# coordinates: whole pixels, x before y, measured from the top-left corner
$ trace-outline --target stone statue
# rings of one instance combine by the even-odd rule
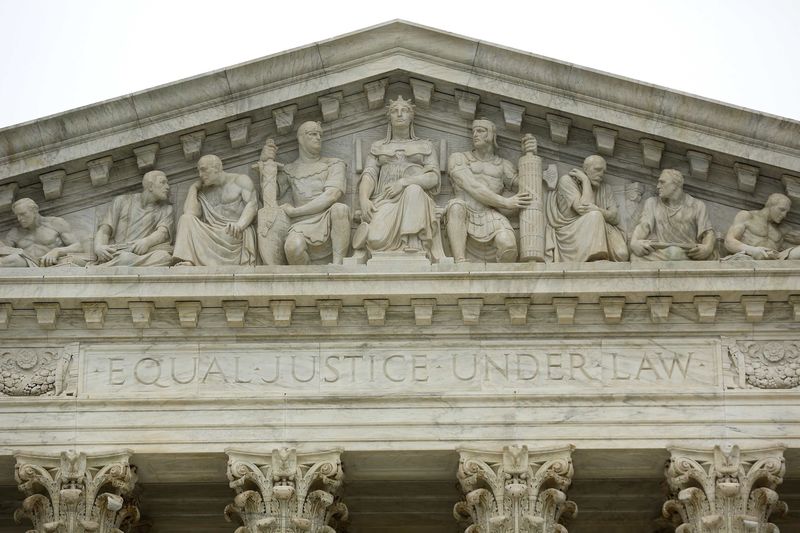
[[[706,212],[705,204],[682,191],[684,179],[680,171],[673,169],[664,169],[657,182],[658,197],[648,198],[643,206],[640,219],[632,234],[630,244],[633,261],[648,260],[708,260],[717,258],[716,237]]]
[[[189,189],[184,205],[184,212],[179,219],[173,255],[179,266],[256,265],[256,236],[252,224],[258,208],[256,192],[250,176],[224,172],[221,159],[214,155],[207,155],[200,158],[197,165],[199,178]]]
[[[13,203],[12,210],[17,218],[19,226],[11,229],[6,236],[5,245],[0,242],[0,267],[14,267],[66,265],[82,266],[86,265],[86,259],[75,255],[83,252],[83,246],[68,223],[63,218],[40,215],[38,205],[30,198],[23,198]]]
[[[554,190],[548,196],[546,204],[546,212],[548,224],[546,249],[548,260],[556,262],[582,262],[602,260],[619,261],[627,261],[629,257],[625,235],[620,226],[617,204],[610,186],[603,181],[607,163],[600,155],[591,155],[584,160],[583,169],[573,169],[558,179]]]
[[[96,232],[94,246],[98,264],[105,266],[169,266],[172,262],[172,247],[170,243],[174,225],[173,206],[168,202],[169,188],[167,177],[162,171],[155,170],[145,173],[142,182],[142,192],[116,196]]]
[[[454,188],[455,197],[448,203],[446,210],[446,229],[455,262],[466,262],[467,254],[481,261],[500,262],[515,262],[518,255],[517,239],[506,216],[530,205],[532,197],[530,193],[520,193],[507,197],[502,194],[504,190],[518,191],[518,175],[513,163],[496,155],[496,126],[490,121],[485,119],[473,120],[472,129],[473,151],[453,154],[448,158],[448,172]],[[536,141],[530,136],[527,141],[535,145]]]
[[[388,251],[424,252],[432,262],[439,262],[444,256],[439,225],[432,196],[438,192],[440,185],[440,172],[437,152],[431,141],[417,137],[413,131],[414,107],[411,102],[400,97],[390,103],[388,109],[389,124],[386,138],[372,144],[359,185],[359,195],[362,222],[353,239],[353,246],[358,250],[366,249],[370,253]]]
[[[347,205],[338,202],[346,192],[346,165],[341,159],[321,157],[321,142],[322,128],[320,123],[311,121],[302,124],[297,131],[299,155],[295,161],[282,166],[282,171],[270,180],[262,171],[262,186],[265,196],[280,198],[290,188],[293,203],[280,206],[291,222],[284,245],[285,256],[289,264],[306,264],[323,261],[328,263],[341,264],[349,249],[351,225],[350,209]],[[277,148],[274,143],[268,141],[263,150],[261,160],[266,161],[275,160]]]
[[[781,224],[791,208],[791,201],[789,197],[779,193],[770,195],[762,209],[754,211],[740,211],[736,216],[732,225],[728,230],[725,240],[725,246],[733,255],[726,257],[725,260],[750,259],[761,260],[780,259],[800,259],[800,232],[790,230]],[[787,243],[795,246],[786,246]]]

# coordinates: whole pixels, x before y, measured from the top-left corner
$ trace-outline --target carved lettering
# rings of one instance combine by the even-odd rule
[[[487,381],[490,380],[490,367],[495,369],[499,374],[503,376],[504,380],[507,381],[509,373],[508,354],[503,354],[503,360],[504,362],[502,366],[496,362],[496,360],[488,355],[485,355],[484,359],[485,361],[485,378]]]
[[[715,345],[709,342],[694,341],[689,350],[676,341],[666,340],[648,345],[637,343],[598,347],[581,344],[572,347],[562,342],[558,347],[541,343],[519,351],[489,347],[479,350],[406,346],[402,350],[383,348],[379,346],[347,349],[319,347],[314,349],[282,347],[281,354],[264,352],[264,348],[253,345],[246,348],[238,347],[235,354],[229,354],[223,346],[213,354],[208,346],[198,355],[158,354],[157,347],[150,347],[142,357],[140,347],[127,353],[118,349],[110,355],[88,351],[86,391],[96,395],[117,394],[122,387],[139,392],[202,386],[202,390],[220,392],[245,385],[259,385],[265,390],[335,392],[355,391],[360,392],[404,391],[457,392],[461,386],[468,390],[493,390],[497,387],[512,386],[523,392],[539,391],[542,386],[577,390],[589,386],[624,387],[626,391],[633,387],[673,386],[710,387],[720,382]]]
[[[470,381],[474,379],[476,375],[477,371],[477,356],[475,355],[472,356],[472,373],[468,376],[463,376],[459,374],[458,369],[458,359],[463,359],[466,357],[460,357],[456,354],[452,354],[452,368],[453,374],[458,380],[465,381]]]
[[[547,353],[547,378],[550,380],[563,380],[564,376],[560,373],[556,374],[554,369],[562,369],[562,353]]]
[[[539,367],[537,359],[532,355],[524,353],[516,354],[517,380],[526,381],[534,380],[537,376],[539,371]],[[523,363],[524,360],[530,361],[532,369],[528,370],[529,374],[525,374],[525,367]]]
[[[412,379],[416,382],[427,382],[429,377],[428,374],[427,360],[427,356],[423,354],[424,355],[414,355],[412,359]],[[420,372],[418,375],[418,369]]]
[[[117,386],[126,384],[126,378],[124,374],[124,369],[116,367],[117,363],[123,362],[125,360],[122,358],[109,358],[109,375],[108,384]],[[122,375],[118,378],[117,375]]]
[[[228,383],[228,379],[218,361],[216,357],[214,357],[209,364],[208,367],[201,380],[202,383],[206,383],[208,379],[211,375],[219,376],[224,383]]]
[[[339,361],[341,357],[337,356],[330,356],[325,359],[325,369],[330,371],[333,374],[323,378],[325,382],[330,383],[334,383],[340,379],[340,373],[337,367],[331,365],[331,360]]]
[[[385,359],[383,366],[383,370],[385,377],[389,380],[393,382],[402,382],[406,380],[406,376],[404,376],[397,378],[396,375],[390,375],[388,368],[391,361],[398,358],[405,362],[405,356],[401,355],[391,355]]]

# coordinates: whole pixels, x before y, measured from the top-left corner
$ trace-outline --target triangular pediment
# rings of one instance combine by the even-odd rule
[[[796,199],[800,172],[800,123],[699,98],[670,90],[401,21],[395,21],[224,69],[5,129],[0,134],[0,230],[14,223],[8,208],[13,198],[32,197],[47,214],[71,216],[90,233],[98,214],[115,195],[138,189],[142,173],[152,167],[165,171],[174,187],[173,199],[179,212],[186,186],[195,176],[194,162],[200,154],[219,154],[228,170],[249,172],[266,138],[274,138],[281,148],[280,159],[289,160],[295,147],[295,128],[306,119],[324,122],[326,154],[344,159],[350,165],[350,202],[357,180],[359,145],[379,135],[385,124],[384,103],[397,94],[416,99],[419,132],[442,144],[441,156],[469,148],[469,124],[474,116],[486,116],[497,124],[502,156],[515,160],[522,132],[536,135],[544,161],[564,172],[592,153],[602,152],[609,162],[609,180],[615,185],[621,204],[649,194],[661,168],[679,168],[687,177],[687,191],[710,203],[715,226],[722,232],[738,209],[756,209],[772,192],[786,192]],[[797,202],[788,222],[799,222]]]

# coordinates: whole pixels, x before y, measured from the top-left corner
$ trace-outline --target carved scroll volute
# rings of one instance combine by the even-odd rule
[[[779,516],[787,511],[786,503],[780,501],[775,489],[781,482],[786,468],[781,447],[744,451],[734,445],[716,446],[712,452],[673,448],[665,472],[671,498],[663,507],[663,513],[666,518],[672,518],[677,527],[675,533],[778,533],[778,528],[769,522],[771,517]]]
[[[126,450],[107,454],[89,455],[72,451],[54,455],[15,454],[16,462],[15,476],[20,490],[26,497],[20,508],[15,511],[14,518],[19,523],[28,519],[34,526],[28,533],[127,533],[140,517],[133,498],[136,477],[135,468],[129,464],[131,452]]]
[[[568,533],[561,521],[577,514],[577,506],[567,499],[566,492],[570,485],[573,473],[571,458],[573,447],[536,451],[529,451],[526,446],[508,446],[501,452],[488,452],[468,450],[460,450],[461,457],[457,476],[465,499],[455,505],[453,517],[466,524],[465,533]]]
[[[293,449],[284,448],[275,450],[270,454],[259,454],[229,450],[228,473],[229,485],[237,493],[233,503],[226,507],[225,516],[228,521],[238,521],[241,525],[234,533],[336,533],[338,526],[347,519],[348,512],[339,495],[344,477],[340,460],[341,450],[311,454],[299,454]]]

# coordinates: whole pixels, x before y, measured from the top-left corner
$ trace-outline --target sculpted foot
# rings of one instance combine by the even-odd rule
[[[179,267],[183,267],[192,266],[196,266],[190,261],[181,261],[172,266]]]

